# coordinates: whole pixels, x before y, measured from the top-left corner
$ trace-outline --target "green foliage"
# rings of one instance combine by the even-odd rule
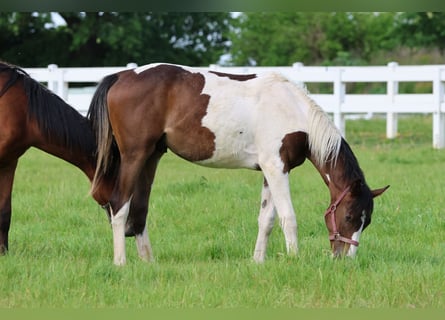
[[[411,47],[416,47],[439,48],[442,54],[445,52],[445,12],[409,12],[396,15],[396,25],[394,32],[398,37],[400,42]]]
[[[0,59],[16,64],[27,67],[44,66],[59,60],[62,57],[66,56],[66,44],[69,39],[63,34],[58,33],[55,29],[44,27],[52,20],[48,13],[37,14],[25,13],[8,13],[0,12]]]
[[[249,12],[240,14],[236,19],[229,12],[172,12],[58,12],[66,24],[56,25],[52,22],[53,13],[0,13],[0,58],[25,67],[45,66],[53,62],[61,66],[99,66],[124,65],[129,62],[135,62],[140,65],[152,62],[167,62],[198,66],[204,66],[219,62],[223,54],[231,57],[222,60],[224,64],[269,66],[288,65],[298,61],[308,65],[349,65],[384,64],[394,60],[405,64],[442,62],[445,48],[445,14],[440,12],[379,12]],[[406,59],[403,53],[406,48],[428,51],[417,59],[413,59],[414,52],[410,51]],[[434,58],[435,49],[441,54]]]
[[[60,15],[67,25],[49,27],[50,15],[46,13],[33,14],[25,13],[1,13],[0,30],[7,41],[0,42],[0,55],[2,59],[24,66],[45,66],[52,62],[62,66],[99,66],[124,65],[129,62],[141,64],[164,61],[199,66],[216,62],[221,55],[227,51],[227,35],[231,18],[228,13],[154,13],[132,12],[127,13],[95,12],[65,13],[61,11]]]
[[[367,63],[376,51],[392,49],[396,44],[389,34],[392,29],[393,14],[387,13],[375,14],[371,13],[321,12],[286,12],[274,13],[270,12],[262,13],[255,12],[253,13],[245,13],[239,20],[237,28],[233,38],[232,52],[234,57],[234,64],[281,65],[288,65],[294,62],[299,61],[309,65],[313,64],[336,65],[354,65]]]
[[[148,222],[155,259],[154,264],[146,264],[138,259],[133,237],[127,239],[127,266],[120,268],[112,265],[112,233],[105,213],[88,195],[89,183],[80,171],[64,162],[34,149],[30,150],[20,159],[13,196],[14,212],[10,237],[11,251],[0,260],[0,307],[27,308],[39,307],[48,308],[232,308],[394,308],[398,313],[405,308],[444,308],[443,271],[445,267],[444,224],[445,191],[444,150],[431,149],[431,116],[401,116],[399,123],[400,136],[393,140],[385,139],[385,122],[381,119],[348,121],[346,135],[372,188],[392,185],[385,194],[376,199],[372,223],[363,234],[356,259],[331,260],[323,213],[329,202],[329,193],[318,173],[308,161],[291,174],[291,188],[299,225],[300,256],[292,258],[286,256],[283,235],[277,223],[271,235],[266,263],[257,266],[251,259],[256,235],[262,178],[260,173],[247,170],[210,169],[190,164],[169,153],[161,161],[153,188]]]

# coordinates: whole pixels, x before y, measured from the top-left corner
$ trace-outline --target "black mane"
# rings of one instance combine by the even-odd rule
[[[343,139],[342,140],[339,155],[342,159],[344,168],[343,173],[343,178],[345,181],[350,183],[353,190],[360,190],[355,199],[355,201],[352,206],[352,212],[360,212],[364,209],[367,214],[364,226],[365,229],[370,222],[373,209],[373,198],[372,193],[366,182],[364,174],[362,170],[359,165],[358,161],[351,149],[348,143]]]
[[[342,140],[340,148],[339,157],[343,158],[343,163],[344,167],[343,180],[352,182],[356,180],[360,180],[365,184],[365,179],[364,174],[362,170],[359,166],[358,161],[348,143],[342,137]]]
[[[96,145],[96,141],[89,120],[82,115],[58,96],[49,90],[44,86],[29,76],[25,71],[18,67],[3,63],[0,63],[0,72],[9,72],[10,77],[0,92],[0,97],[12,86],[18,81],[22,81],[25,92],[28,98],[28,117],[36,121],[43,135],[51,142],[65,147],[71,150],[82,151],[92,155],[91,156],[95,155]]]

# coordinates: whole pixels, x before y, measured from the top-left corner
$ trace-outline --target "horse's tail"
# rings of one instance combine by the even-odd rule
[[[90,119],[93,131],[95,135],[97,143],[97,162],[95,174],[92,182],[91,191],[92,192],[97,188],[102,178],[111,174],[114,173],[119,163],[119,153],[113,137],[108,111],[107,96],[109,90],[118,78],[118,74],[111,74],[113,75],[106,76],[100,83],[93,96],[87,116]]]

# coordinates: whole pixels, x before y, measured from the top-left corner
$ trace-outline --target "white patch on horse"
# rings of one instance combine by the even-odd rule
[[[126,263],[125,240],[125,226],[129,212],[130,205],[131,201],[131,197],[130,200],[125,203],[117,213],[116,215],[111,215],[111,222],[113,233],[114,255],[114,265],[123,265]]]
[[[328,174],[326,174],[327,181],[330,183],[331,182],[330,175]]]
[[[206,114],[201,123],[215,134],[215,149],[212,158],[196,163],[207,166],[231,168],[255,168],[261,160],[280,161],[279,150],[282,144],[282,140],[286,134],[299,131],[308,132],[309,104],[302,99],[306,97],[299,87],[290,82],[282,76],[274,73],[264,74],[246,81],[240,81],[218,76],[212,73],[201,73],[205,78],[205,84],[202,93],[209,95],[210,99]],[[273,91],[273,96],[269,93]]]
[[[362,223],[361,226],[358,231],[354,232],[351,238],[353,240],[359,242],[359,239],[363,230],[364,225],[366,217],[366,213],[364,210],[362,213],[361,219]],[[347,256],[350,257],[355,257],[358,247],[354,245],[351,244],[347,253]]]

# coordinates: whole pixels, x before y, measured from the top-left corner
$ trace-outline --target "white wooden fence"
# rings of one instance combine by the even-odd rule
[[[332,93],[326,94],[315,93],[310,96],[327,112],[333,115],[334,122],[345,135],[345,120],[348,114],[372,114],[377,113],[386,114],[386,132],[387,138],[396,138],[397,132],[398,114],[427,113],[433,116],[432,126],[433,136],[432,143],[434,148],[445,148],[445,65],[401,66],[394,62],[390,62],[387,66],[335,67],[305,66],[300,63],[296,63],[292,66],[280,67],[224,67],[210,64],[209,69],[216,71],[241,74],[252,73],[260,73],[273,70],[281,73],[295,82],[314,83],[331,83],[333,87]],[[50,65],[46,68],[29,68],[25,69],[33,78],[48,85],[48,87],[63,98],[80,112],[86,114],[95,86],[106,75],[126,69],[137,67],[133,62],[124,67],[68,68],[59,68],[55,65]],[[351,94],[346,91],[347,83],[386,83],[386,94]],[[399,93],[398,86],[399,82],[415,82],[430,83],[433,92],[420,94],[416,93],[405,94]],[[73,88],[69,85],[74,83],[90,83],[91,86],[83,88]]]

